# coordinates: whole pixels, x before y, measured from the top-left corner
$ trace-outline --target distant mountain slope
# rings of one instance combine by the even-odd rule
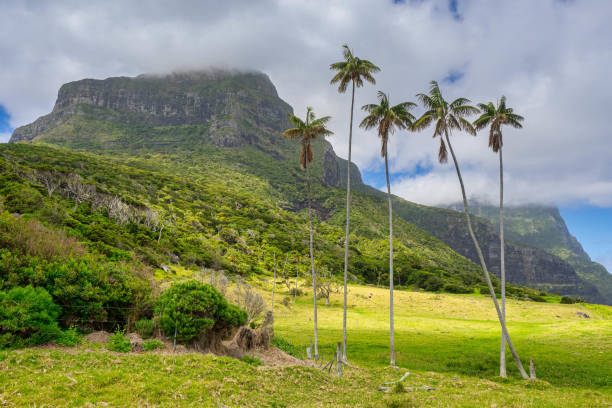
[[[562,259],[574,268],[581,281],[589,284],[596,289],[601,303],[612,304],[612,275],[601,264],[593,262],[575,237],[571,235],[559,211],[556,207],[537,205],[524,205],[522,206],[509,206],[504,208],[504,217],[505,233],[507,241],[524,246],[530,246],[541,249]],[[488,219],[492,224],[495,230],[499,230],[499,209],[494,206],[472,201],[471,210],[475,215]],[[458,210],[462,209],[461,205],[456,204],[450,207]]]
[[[217,182],[245,189],[244,181],[254,177],[253,194],[265,194],[285,210],[298,212],[305,208],[304,173],[297,164],[299,143],[282,138],[281,131],[289,126],[287,115],[292,112],[291,107],[279,98],[273,85],[265,74],[210,71],[155,76],[144,75],[134,78],[111,78],[104,80],[81,80],[61,86],[53,112],[15,130],[10,142],[34,143],[101,155],[130,167],[179,177],[194,183]],[[443,264],[427,246],[437,241],[432,236],[425,238],[427,231],[467,258],[476,260],[462,216],[453,211],[417,205],[395,196],[396,216],[406,222],[402,238],[428,256],[434,264]],[[603,302],[596,289],[582,280],[568,262],[541,249],[509,244],[508,271],[513,282],[584,297],[595,302]],[[337,226],[343,225],[344,195],[342,191],[346,161],[338,158],[327,140],[317,140],[314,145],[316,159],[312,167],[314,206],[320,219]],[[384,193],[361,183],[360,171],[352,164],[355,195],[353,230],[355,235],[370,238],[383,236],[386,224],[384,217]],[[496,233],[488,222],[481,218],[477,226],[492,272],[496,272]],[[255,188],[262,183],[267,186],[264,192]],[[399,279],[408,279],[399,272]],[[445,260],[446,270],[451,267]]]

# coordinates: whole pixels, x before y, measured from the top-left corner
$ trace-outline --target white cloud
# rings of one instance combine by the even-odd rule
[[[314,1],[265,0],[260,2],[172,1],[129,2],[117,0],[96,3],[76,1],[1,3],[2,31],[0,38],[0,101],[12,115],[12,127],[29,123],[52,108],[58,88],[63,83],[85,77],[103,77],[213,66],[259,69],[267,73],[276,84],[280,95],[302,115],[305,106],[313,105],[317,113],[333,115],[333,145],[339,154],[345,156],[350,95],[339,95],[329,84],[331,74],[327,66],[341,58],[340,46],[347,41],[360,57],[370,59],[382,67],[377,85],[358,89],[356,107],[374,101],[378,88],[390,93],[391,101],[414,100],[414,93],[426,91],[430,79],[443,79],[453,70],[465,74],[456,84],[442,84],[448,97],[466,96],[478,102],[494,100],[504,93],[510,105],[526,117],[525,129],[505,132],[506,195],[509,202],[583,202],[612,207],[612,166],[606,102],[612,93],[609,69],[612,64],[611,30],[612,4],[607,1],[572,2],[517,0],[512,2],[458,1],[462,21],[454,20],[446,0],[422,1],[395,5],[390,0]],[[457,200],[458,192],[453,168],[436,165],[437,144],[427,131],[420,134],[395,133],[391,142],[391,169],[396,172],[413,170],[417,164],[435,164],[432,173],[395,182],[395,190],[409,200],[431,203]],[[497,157],[487,149],[485,136],[455,135],[455,146],[465,174],[468,194],[495,198],[497,194]],[[353,158],[363,169],[381,166],[376,134],[355,130]],[[357,122],[364,116],[357,111]]]

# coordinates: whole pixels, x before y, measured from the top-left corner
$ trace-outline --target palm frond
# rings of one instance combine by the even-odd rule
[[[432,114],[432,110],[424,113],[421,117],[414,122],[413,121],[412,129],[416,131],[420,131],[423,130],[429,126],[434,119],[434,114]]]
[[[420,93],[416,95],[417,100],[427,109],[431,109],[434,108],[434,102],[430,96],[422,93]]]
[[[458,119],[460,123],[460,129],[474,136],[476,136],[476,130],[472,124],[466,119],[462,117],[459,117]]]
[[[440,163],[446,163],[448,159],[448,155],[446,145],[443,138],[441,136],[440,141],[440,145],[438,153],[438,159]]]
[[[479,111],[476,107],[469,105],[460,105],[452,108],[452,111],[454,115],[460,116],[462,117],[474,115],[479,113]]]
[[[459,97],[450,103],[450,108],[453,109],[459,106],[465,105],[470,103],[471,101],[468,99],[463,97]]]

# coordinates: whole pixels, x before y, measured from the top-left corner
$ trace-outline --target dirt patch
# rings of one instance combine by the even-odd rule
[[[268,349],[252,349],[248,354],[261,359],[265,366],[293,366],[297,365],[313,367],[315,366],[314,362],[310,360],[301,360],[294,357],[271,345]]]
[[[95,331],[85,336],[84,339],[89,342],[94,343],[108,343],[110,335],[111,334],[105,331]]]
[[[129,339],[132,346],[132,351],[139,352],[140,352],[144,351],[143,346],[144,341],[138,333],[129,333],[127,336]]]

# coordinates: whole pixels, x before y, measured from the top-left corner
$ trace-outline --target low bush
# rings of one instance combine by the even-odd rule
[[[148,338],[152,336],[155,328],[155,322],[151,319],[140,319],[142,320],[137,320],[134,324],[135,331],[144,339]]]
[[[451,282],[444,284],[443,290],[446,292],[453,293],[472,293],[473,289],[469,288],[466,286],[462,284]]]
[[[300,289],[292,288],[289,291],[289,295],[292,296],[301,296],[305,293]]]
[[[76,327],[72,326],[70,328],[63,331],[55,341],[58,344],[64,346],[68,346],[72,347],[80,344],[83,340],[82,336],[79,332]]]
[[[572,298],[568,296],[563,296],[561,299],[560,303],[565,304],[569,304],[580,303],[584,302],[584,300],[578,297],[579,298]]]
[[[107,347],[108,350],[125,353],[131,352],[132,348],[130,340],[125,335],[125,331],[118,330],[114,332],[116,333],[110,335]]]
[[[269,344],[296,358],[300,358],[300,349],[287,340],[279,336],[275,335],[273,339],[272,339]]]
[[[160,341],[156,339],[150,339],[152,340],[148,340],[143,343],[143,349],[146,351],[153,351],[153,350],[165,348],[165,344]]]
[[[31,286],[15,287],[6,292],[0,291],[0,348],[15,348],[41,344],[57,338],[61,332],[56,321],[61,312],[61,307],[55,304],[50,294],[43,288],[35,288]]]
[[[159,297],[155,312],[159,317],[160,326],[168,336],[173,336],[176,330],[178,341],[189,342],[207,330],[220,331],[228,328],[241,326],[247,323],[247,313],[238,307],[227,302],[220,292],[211,285],[193,280],[175,283]]]
[[[528,296],[530,299],[536,302],[546,302],[546,299],[540,295],[532,294]]]

